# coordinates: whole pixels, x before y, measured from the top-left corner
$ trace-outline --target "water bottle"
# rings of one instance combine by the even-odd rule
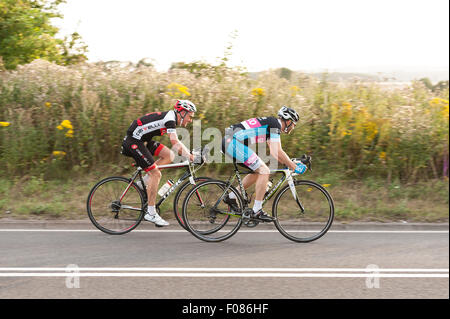
[[[162,197],[163,196],[167,193],[174,183],[174,181],[170,179],[159,189],[158,194],[158,195]]]

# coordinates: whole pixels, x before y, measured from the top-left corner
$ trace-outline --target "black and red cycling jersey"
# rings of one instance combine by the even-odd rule
[[[137,140],[150,142],[154,136],[161,136],[167,133],[176,133],[176,115],[175,111],[167,111],[165,112],[157,112],[149,113],[133,121],[127,131],[127,135],[132,137]]]
[[[123,140],[121,154],[134,158],[138,166],[139,166],[148,172],[156,167],[153,156],[158,156],[164,145],[151,139],[156,136],[161,136],[167,133],[176,133],[176,115],[175,111],[167,111],[165,112],[157,112],[149,113],[133,121],[127,131],[127,134]]]

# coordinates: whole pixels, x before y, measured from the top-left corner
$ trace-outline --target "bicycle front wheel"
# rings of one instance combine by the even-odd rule
[[[291,240],[297,242],[311,242],[323,236],[330,229],[334,216],[334,204],[331,195],[320,185],[311,181],[302,180],[300,181],[294,181],[295,191],[295,197],[293,190],[288,185],[281,189],[274,200],[272,214],[275,219],[274,224],[282,235]]]
[[[182,213],[184,224],[189,231],[197,238],[209,242],[218,242],[228,239],[236,233],[242,224],[243,199],[237,190],[231,185],[226,192],[235,194],[237,205],[234,210],[227,204],[223,202],[223,198],[228,185],[225,182],[216,180],[209,180],[199,184],[191,189],[188,193],[183,203]]]
[[[91,190],[87,200],[87,209],[88,215],[95,227],[104,232],[109,234],[118,235],[126,233],[136,228],[142,219],[146,203],[144,195],[135,183],[130,184],[130,180],[123,177],[109,177],[96,184]]]
[[[179,190],[176,194],[174,199],[173,208],[175,217],[180,226],[187,230],[187,229],[184,224],[184,222],[182,218],[182,212],[183,196],[187,194],[188,190],[195,186],[190,183],[190,181],[186,182],[180,186]],[[208,180],[212,180],[212,178],[206,177],[198,177],[194,178],[195,183],[199,183]]]

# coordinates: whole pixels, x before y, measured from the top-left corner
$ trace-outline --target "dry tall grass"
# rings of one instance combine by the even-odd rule
[[[198,106],[203,129],[214,126],[220,129],[254,116],[273,116],[282,105],[292,106],[300,113],[301,121],[292,135],[282,137],[284,150],[292,156],[310,152],[316,160],[316,167],[343,171],[350,177],[383,176],[389,179],[397,178],[406,182],[414,182],[420,179],[448,177],[449,110],[448,91],[432,92],[417,81],[404,88],[385,89],[377,85],[357,82],[342,84],[316,80],[305,75],[294,75],[290,81],[279,77],[275,72],[267,71],[254,80],[236,70],[223,67],[205,68],[192,73],[177,69],[166,72],[157,72],[152,67],[112,66],[88,64],[70,67],[59,66],[42,60],[37,60],[12,72],[0,71],[0,174],[7,176],[19,174],[44,174],[51,176],[57,172],[90,170],[100,164],[120,162],[122,156],[119,152],[122,139],[132,120],[150,111],[170,109],[177,98],[188,98]]]

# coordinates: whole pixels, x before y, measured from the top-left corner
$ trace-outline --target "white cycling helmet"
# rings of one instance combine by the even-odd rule
[[[292,123],[290,124],[285,126],[284,132],[288,134],[288,130],[291,126],[299,121],[299,116],[297,112],[293,109],[286,106],[282,106],[280,110],[278,112],[278,116],[279,118],[284,120],[286,125],[286,121],[291,119]]]
[[[196,112],[197,110],[195,104],[188,100],[177,100],[177,101],[174,106],[175,112],[178,113],[179,113],[181,120],[180,124],[181,126],[188,112]],[[181,112],[181,111],[186,111],[183,115]]]
[[[296,123],[297,122],[299,121],[299,116],[297,112],[293,109],[286,106],[282,106],[280,110],[278,112],[278,117],[279,117],[285,120],[291,120]]]
[[[197,110],[195,104],[188,100],[177,100],[174,107],[176,111],[181,112],[179,111],[185,110],[189,112],[196,112]]]

